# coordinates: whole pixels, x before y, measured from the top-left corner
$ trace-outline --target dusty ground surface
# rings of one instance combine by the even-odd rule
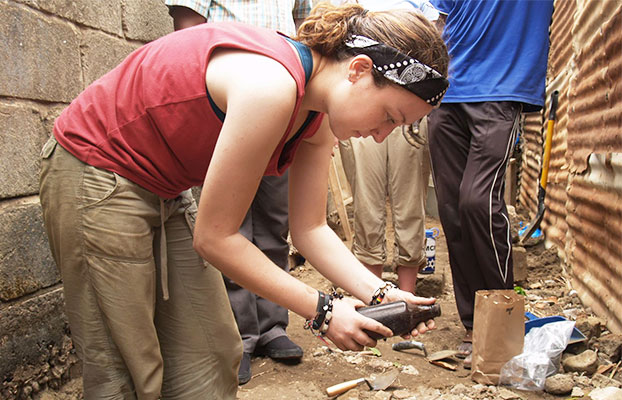
[[[372,392],[363,383],[342,395],[339,399],[473,399],[482,400],[505,399],[547,399],[570,398],[566,396],[555,396],[542,391],[520,391],[503,387],[479,385],[470,379],[470,371],[463,368],[462,362],[457,359],[449,360],[457,369],[449,370],[429,363],[425,358],[422,351],[414,349],[403,352],[392,351],[391,345],[403,339],[398,337],[379,342],[377,348],[381,356],[365,353],[342,352],[313,336],[303,328],[304,319],[290,312],[290,324],[288,330],[290,337],[302,347],[305,353],[301,364],[291,365],[275,362],[268,358],[253,358],[252,363],[253,379],[239,389],[238,398],[251,400],[296,399],[326,399],[325,388],[341,382],[397,369],[401,372],[393,385],[383,392]],[[526,309],[540,316],[559,315],[569,315],[574,318],[590,312],[583,308],[562,274],[562,269],[554,249],[546,250],[541,243],[527,248],[528,280],[520,283],[527,293]],[[445,241],[442,232],[437,241],[437,262],[435,278],[444,277],[444,288],[438,300],[442,308],[442,314],[436,321],[438,328],[419,337],[429,353],[449,349],[455,349],[461,341],[464,331],[458,317],[454,299]],[[48,390],[36,395],[37,399],[60,400],[81,398],[81,388],[79,380],[72,380],[59,391]],[[308,264],[292,270],[292,274],[315,288],[326,291],[330,290],[331,285]],[[440,227],[439,220],[428,218],[427,227]],[[589,378],[582,386],[586,395],[590,392]],[[620,379],[620,373],[614,377]]]

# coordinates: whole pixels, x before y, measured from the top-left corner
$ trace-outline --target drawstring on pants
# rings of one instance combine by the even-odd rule
[[[168,282],[168,271],[167,248],[167,244],[165,228],[165,222],[168,216],[166,211],[164,199],[160,198],[160,221],[161,223],[160,227],[161,231],[160,236],[160,244],[159,253],[161,272],[161,283],[163,295],[163,298],[165,301],[169,299]]]
[[[158,257],[160,266],[160,278],[164,301],[169,300],[168,275],[168,263],[167,240],[165,228],[165,223],[171,215],[179,212],[183,212],[190,231],[193,232],[194,230],[196,215],[196,206],[190,190],[186,190],[174,199],[168,199],[160,198],[160,239],[159,254],[154,256]]]

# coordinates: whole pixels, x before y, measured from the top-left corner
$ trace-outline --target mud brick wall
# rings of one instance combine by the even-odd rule
[[[63,292],[59,274],[51,256],[44,231],[38,195],[39,151],[51,133],[55,118],[86,86],[115,66],[134,49],[173,30],[172,21],[162,0],[0,0],[0,136],[0,399],[27,398],[47,386],[58,387],[73,374],[79,374],[79,365],[73,352],[63,309]]]

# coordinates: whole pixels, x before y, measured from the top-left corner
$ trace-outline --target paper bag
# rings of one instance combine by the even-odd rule
[[[525,331],[524,320],[524,297],[511,290],[481,290],[476,292],[474,311],[472,367],[471,379],[479,383],[489,385],[498,385],[500,371],[504,364],[514,357],[522,352]]]

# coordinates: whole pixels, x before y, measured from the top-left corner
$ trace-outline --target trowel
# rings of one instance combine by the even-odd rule
[[[388,387],[393,383],[399,374],[399,370],[396,369],[390,372],[366,378],[360,378],[340,383],[332,386],[326,389],[326,393],[331,397],[341,394],[355,387],[362,382],[366,382],[371,390],[377,391],[386,389]]]
[[[459,352],[456,350],[445,350],[437,351],[429,355],[423,343],[417,341],[411,340],[396,343],[392,345],[392,349],[396,351],[402,351],[410,349],[417,349],[422,350],[427,361],[431,363],[451,370],[455,370],[455,366],[448,362]]]

